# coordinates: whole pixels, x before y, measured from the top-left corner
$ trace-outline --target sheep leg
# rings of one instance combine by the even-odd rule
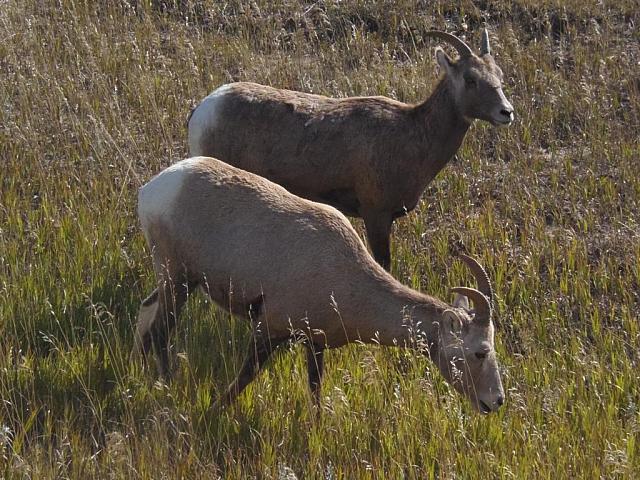
[[[312,344],[306,346],[307,354],[308,382],[314,404],[318,406],[320,405],[320,394],[322,377],[324,368],[323,356],[324,352],[322,348]]]
[[[376,212],[369,215],[363,215],[368,242],[375,260],[386,270],[389,271],[391,262],[390,249],[390,236],[393,220],[392,216],[380,213]]]
[[[264,366],[267,360],[276,348],[289,339],[268,339],[265,341],[254,338],[253,345],[249,352],[241,369],[234,381],[229,386],[224,394],[215,403],[214,408],[218,408],[228,405],[234,401],[249,383],[253,381]]]
[[[134,345],[131,354],[132,359],[136,358],[141,354],[145,367],[147,363],[147,354],[151,347],[151,336],[149,332],[154,321],[158,307],[158,289],[156,288],[149,296],[142,301],[137,318],[136,325],[136,331],[134,337]]]
[[[152,346],[156,354],[159,373],[165,379],[170,379],[169,350],[169,337],[176,324],[177,319],[183,306],[187,299],[188,291],[188,285],[165,282],[142,302],[138,317],[133,354],[142,353],[145,360]]]

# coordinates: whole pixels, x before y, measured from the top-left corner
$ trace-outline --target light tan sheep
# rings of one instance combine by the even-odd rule
[[[275,183],[212,158],[196,157],[179,162],[163,171],[140,189],[138,211],[143,231],[151,250],[159,287],[142,303],[138,319],[135,351],[147,354],[152,346],[155,350],[161,375],[169,376],[169,336],[189,292],[200,285],[215,302],[237,315],[249,319],[253,329],[253,341],[241,372],[220,401],[224,403],[233,400],[256,375],[273,350],[295,338],[303,338],[308,351],[309,383],[316,402],[319,394],[323,365],[323,351],[356,341],[417,348],[428,354],[448,381],[469,399],[478,410],[485,413],[495,410],[503,404],[503,391],[494,348],[494,329],[491,319],[491,288],[486,273],[474,259],[462,256],[477,277],[480,290],[459,287],[452,290],[460,294],[452,305],[404,286],[374,261],[348,220],[335,208],[297,197]],[[474,302],[475,310],[470,310],[467,297]]]

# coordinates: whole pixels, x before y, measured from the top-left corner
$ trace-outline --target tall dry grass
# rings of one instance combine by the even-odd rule
[[[420,2],[375,0],[304,2],[151,0],[118,2],[5,0],[0,3],[0,464],[4,478],[24,478],[311,478],[633,478],[640,471],[638,366],[640,249],[639,110],[639,11],[635,2],[551,1]],[[499,347],[508,402],[498,415],[478,417],[440,378],[426,360],[401,350],[352,347],[329,353],[320,420],[311,416],[302,357],[296,349],[278,358],[232,409],[211,413],[210,403],[236,370],[247,338],[246,326],[197,298],[191,300],[176,338],[178,379],[167,387],[127,361],[138,304],[153,282],[149,259],[135,216],[136,189],[156,172],[186,155],[184,122],[189,109],[218,84],[245,80],[336,96],[382,94],[410,102],[425,99],[437,78],[432,41],[421,34],[434,27],[462,34],[476,46],[483,23],[489,24],[496,58],[506,74],[506,91],[517,111],[516,125],[502,131],[476,122],[457,157],[427,190],[417,211],[395,226],[393,274],[409,285],[447,299],[449,286],[469,281],[468,274],[451,260],[449,244],[460,240],[487,265],[498,295]]]

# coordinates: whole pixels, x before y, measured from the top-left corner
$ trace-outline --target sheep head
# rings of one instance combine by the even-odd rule
[[[497,65],[492,57],[488,33],[486,28],[483,33],[480,55],[475,55],[469,46],[459,38],[449,33],[438,31],[428,31],[426,35],[439,38],[454,46],[460,55],[458,59],[454,60],[440,47],[436,47],[436,60],[445,73],[455,100],[459,112],[469,123],[474,119],[486,120],[495,126],[509,125],[514,120],[514,108],[505,96],[502,89],[503,72]]]
[[[479,290],[465,287],[456,287],[452,289],[456,296],[451,309],[445,311],[442,320],[438,326],[439,334],[437,348],[430,352],[433,360],[445,378],[458,392],[467,397],[478,411],[484,414],[498,410],[504,401],[504,393],[494,346],[494,327],[491,319],[493,294],[487,274],[479,263],[467,255],[460,255],[461,259],[469,266],[477,280]],[[474,309],[470,309],[469,300],[473,301]]]

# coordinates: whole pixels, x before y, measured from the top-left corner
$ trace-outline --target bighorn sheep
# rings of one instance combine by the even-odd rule
[[[494,327],[491,320],[491,285],[485,272],[475,260],[462,255],[476,277],[481,290],[459,287],[451,289],[458,294],[453,306],[404,286],[374,261],[348,220],[332,207],[297,197],[275,183],[212,158],[198,157],[178,162],[155,177],[140,190],[138,212],[144,234],[151,249],[158,287],[141,305],[137,323],[135,353],[155,350],[160,374],[169,376],[168,340],[189,292],[199,285],[217,303],[237,315],[249,319],[253,329],[253,340],[243,368],[218,402],[225,404],[232,401],[255,377],[269,356],[278,346],[295,338],[303,338],[307,349],[309,383],[314,400],[318,402],[323,366],[323,351],[355,341],[419,348],[428,354],[448,381],[483,414],[498,409],[503,403],[503,390],[494,348]],[[476,310],[470,310],[467,298],[473,301]]]
[[[363,218],[369,244],[375,259],[388,271],[390,264],[390,232],[393,221],[415,208],[426,186],[456,153],[473,119],[483,119],[495,125],[509,125],[514,117],[513,108],[503,93],[501,86],[502,73],[490,53],[488,33],[485,29],[480,56],[476,56],[468,45],[455,36],[444,32],[431,31],[427,34],[452,43],[461,57],[455,62],[438,46],[435,57],[445,74],[429,98],[423,103],[412,105],[384,97],[331,98],[244,82],[223,85],[208,96],[190,113],[188,131],[190,155],[213,156],[233,165],[272,180],[296,195],[336,207],[346,215]]]

